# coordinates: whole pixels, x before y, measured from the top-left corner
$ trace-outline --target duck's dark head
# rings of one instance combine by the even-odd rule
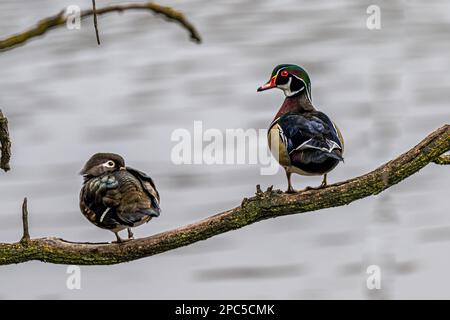
[[[310,79],[306,71],[302,67],[292,64],[280,64],[274,68],[269,81],[265,84],[258,88],[258,92],[274,88],[278,88],[282,90],[288,98],[296,95],[305,94],[311,102],[311,84]]]
[[[82,170],[81,170],[80,174],[86,177],[96,177],[108,172],[113,172],[117,170],[125,169],[125,161],[120,155],[112,153],[97,153],[92,156],[86,163]]]

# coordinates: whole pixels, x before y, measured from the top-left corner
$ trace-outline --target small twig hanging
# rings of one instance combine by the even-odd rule
[[[98,45],[102,44],[100,42],[98,26],[97,19],[97,15],[96,4],[95,0],[92,0],[93,14],[93,18],[95,30],[97,42]]]

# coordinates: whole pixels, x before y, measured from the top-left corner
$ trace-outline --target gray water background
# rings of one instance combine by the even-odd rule
[[[0,107],[9,118],[13,145],[12,172],[0,174],[0,242],[14,242],[21,236],[20,206],[24,196],[29,197],[30,225],[32,237],[55,236],[74,241],[111,241],[114,235],[91,225],[78,211],[78,194],[82,179],[76,174],[92,153],[108,150],[122,154],[129,164],[151,174],[162,195],[163,213],[160,218],[134,230],[138,238],[190,223],[238,205],[243,197],[253,195],[256,184],[286,189],[285,173],[261,177],[258,165],[211,166],[201,165],[174,165],[169,157],[172,148],[171,133],[178,128],[192,129],[194,120],[202,120],[204,128],[267,128],[283,99],[281,91],[256,94],[256,88],[267,80],[274,65],[281,63],[300,63],[310,72],[314,104],[338,123],[346,139],[345,164],[340,165],[329,177],[331,182],[354,177],[369,171],[412,147],[433,130],[450,121],[450,3],[446,1],[275,1],[261,0],[221,1],[191,0],[186,1],[160,1],[183,11],[198,28],[205,41],[200,46],[190,42],[185,31],[177,25],[143,12],[130,12],[99,17],[102,45],[96,45],[91,19],[82,22],[81,30],[57,29],[16,49],[0,54]],[[333,298],[450,298],[450,257],[449,168],[430,165],[418,173],[382,194],[355,202],[348,206],[269,220],[186,247],[141,260],[115,266],[81,267],[82,290],[66,289],[66,266],[36,262],[0,267],[0,298],[78,299],[111,298],[165,299],[174,298],[268,298],[272,299]],[[75,4],[87,9],[91,2],[87,0],[2,0],[0,4],[0,37],[26,29],[40,19],[58,12],[65,6]],[[372,264],[380,265],[382,272],[382,289],[371,291],[366,288],[366,268]],[[371,31],[366,28],[366,9],[371,3],[381,6],[382,29]],[[296,188],[320,184],[319,177],[294,177]],[[98,7],[115,2],[98,0]]]

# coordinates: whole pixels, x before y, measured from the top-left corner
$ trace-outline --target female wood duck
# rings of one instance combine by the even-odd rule
[[[336,167],[339,162],[343,160],[344,141],[338,128],[326,114],[316,110],[312,104],[310,79],[306,71],[297,65],[289,64],[280,64],[273,70],[270,80],[257,90],[262,91],[275,88],[283,90],[286,97],[282,105],[271,124],[268,134],[269,144],[272,153],[286,172],[288,183],[288,188],[286,192],[291,193],[295,192],[291,184],[291,174],[296,173],[302,175],[324,175],[320,188],[327,186],[327,173]]]
[[[97,153],[91,157],[82,170],[80,174],[84,176],[84,181],[80,196],[80,209],[84,216],[91,222],[100,228],[107,229],[115,233],[118,242],[123,242],[124,240],[120,238],[118,232],[124,229],[128,229],[128,240],[133,239],[133,234],[130,227],[136,227],[151,220],[152,218],[160,216],[160,198],[158,192],[152,179],[144,173],[129,167],[125,167],[125,161],[120,155],[109,153]]]

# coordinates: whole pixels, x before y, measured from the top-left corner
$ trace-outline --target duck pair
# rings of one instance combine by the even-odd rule
[[[268,82],[257,89],[263,91],[277,87],[283,91],[286,97],[281,107],[269,127],[268,137],[270,150],[279,163],[285,170],[288,182],[288,193],[296,192],[292,186],[291,179],[292,173],[309,176],[314,175],[320,175],[324,177],[319,189],[327,186],[327,174],[336,167],[339,162],[343,160],[344,141],[336,124],[325,114],[315,109],[312,103],[310,78],[305,70],[297,65],[289,64],[283,64],[275,67]],[[92,156],[81,171],[84,181],[80,196],[80,209],[84,216],[96,226],[113,231],[119,243],[125,241],[118,235],[121,230],[128,229],[128,239],[133,239],[132,227],[136,227],[143,224],[160,215],[160,196],[152,179],[143,172],[126,166],[123,158],[119,155],[111,153],[99,153]]]

